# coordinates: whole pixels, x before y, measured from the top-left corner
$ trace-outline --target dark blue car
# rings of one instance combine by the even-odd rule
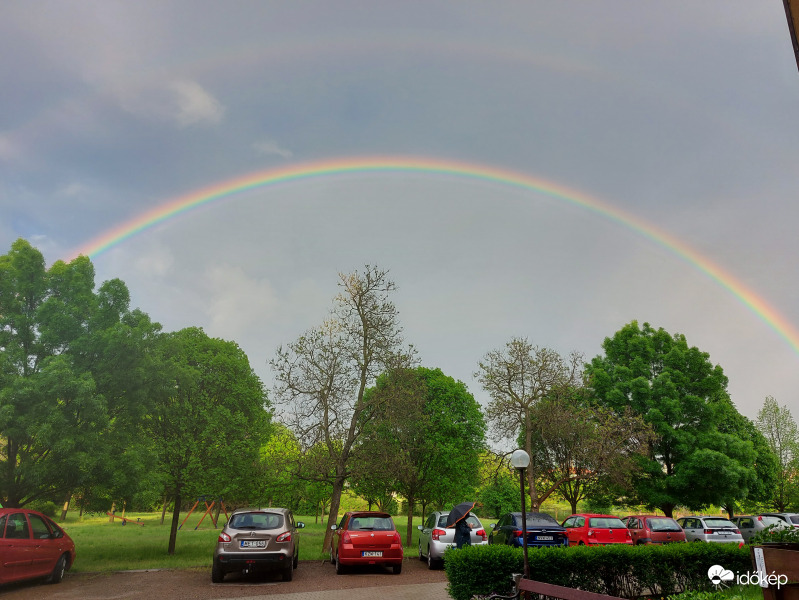
[[[553,517],[545,513],[526,513],[527,543],[528,547],[553,546],[568,546],[568,539],[566,531]],[[491,525],[492,529],[489,538],[489,544],[505,544],[517,547],[523,547],[522,517],[520,512],[504,514],[496,524]]]

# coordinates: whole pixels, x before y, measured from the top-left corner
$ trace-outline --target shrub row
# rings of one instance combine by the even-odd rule
[[[715,564],[738,573],[752,570],[749,547],[740,548],[731,544],[692,543],[660,546],[635,546],[619,545],[591,548],[587,547],[555,548],[530,548],[528,552],[531,579],[557,585],[626,598],[637,598],[645,595],[659,597],[691,590],[709,589],[712,585],[708,577],[708,569]],[[521,549],[495,545],[485,545],[447,551],[445,565],[451,597],[456,600],[469,600],[474,594],[510,593],[512,573],[523,573],[523,555]]]

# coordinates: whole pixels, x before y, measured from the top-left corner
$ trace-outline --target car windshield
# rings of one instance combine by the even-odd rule
[[[735,526],[732,522],[727,519],[721,518],[705,518],[704,521],[705,525],[710,528],[735,528]]]
[[[680,527],[672,518],[650,518],[652,519],[647,519],[650,529],[656,532],[677,532],[682,531]]]
[[[472,514],[469,514],[466,519],[467,523],[475,528],[482,526],[478,518]],[[446,527],[447,521],[448,513],[441,515],[438,521],[438,527]]]
[[[389,515],[356,515],[351,518],[348,529],[356,531],[383,531],[394,530],[394,526],[393,521]]]
[[[590,517],[589,520],[589,527],[600,528],[625,528],[624,523],[620,519],[611,517]]]
[[[559,525],[555,519],[551,516],[545,513],[531,513],[527,515],[526,524],[528,525],[526,526]]]
[[[278,513],[252,512],[238,513],[233,515],[228,526],[237,529],[261,530],[272,529],[276,529],[282,527],[284,522],[283,515]]]

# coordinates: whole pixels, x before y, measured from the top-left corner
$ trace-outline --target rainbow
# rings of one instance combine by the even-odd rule
[[[493,184],[539,194],[586,210],[618,224],[667,249],[709,277],[732,294],[787,342],[799,354],[799,334],[790,322],[779,314],[760,297],[731,275],[678,239],[637,217],[573,189],[521,173],[486,165],[429,158],[407,157],[352,157],[339,159],[310,162],[256,172],[211,185],[176,198],[104,233],[77,250],[72,256],[83,255],[95,258],[111,248],[152,227],[202,206],[254,189],[330,177],[363,176],[374,174],[398,174],[446,176]]]

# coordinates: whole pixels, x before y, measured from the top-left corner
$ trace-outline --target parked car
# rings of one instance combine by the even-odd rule
[[[429,515],[424,524],[417,527],[420,532],[419,537],[419,559],[427,562],[429,568],[432,569],[441,564],[443,561],[446,550],[455,546],[454,541],[455,527],[445,528],[449,512],[436,511]],[[471,528],[471,545],[480,545],[489,543],[487,533],[478,517],[471,513],[466,518]]]
[[[227,573],[279,570],[284,581],[292,581],[293,571],[298,566],[299,544],[298,530],[304,528],[304,522],[295,522],[292,512],[284,508],[242,508],[234,511],[220,533],[213,557],[211,576],[213,583],[221,583]]]
[[[568,540],[570,545],[603,545],[620,543],[629,544],[633,543],[631,535],[625,524],[619,518],[612,515],[600,514],[574,514],[564,520],[562,524],[567,531]]]
[[[739,530],[745,542],[749,544],[752,537],[758,534],[769,527],[776,529],[787,529],[792,527],[780,518],[774,516],[760,515],[753,516],[738,516],[730,519],[736,526]]]
[[[49,582],[58,584],[63,578],[65,571],[70,569],[75,560],[75,546],[73,540],[52,520],[42,513],[28,509],[12,508],[0,508],[0,580],[0,584],[32,578],[47,577]]]
[[[736,543],[741,546],[745,543],[740,532],[735,525],[729,520],[723,517],[715,516],[692,516],[678,518],[677,521],[683,529],[685,533],[687,541],[694,542]]]
[[[763,516],[777,517],[787,524],[795,528],[799,528],[799,513],[794,513],[785,512],[781,513],[762,513],[762,517]]]
[[[686,538],[685,533],[677,522],[673,519],[668,517],[655,515],[635,515],[626,517],[622,520],[626,525],[631,535],[633,543],[637,545],[652,544],[663,544],[679,542],[685,542]]]
[[[568,546],[569,543],[565,528],[558,523],[555,519],[546,513],[533,512],[526,513],[527,547],[554,546]],[[522,516],[520,512],[503,514],[496,524],[492,524],[492,530],[489,536],[488,544],[504,544],[522,548],[523,544]]]
[[[392,517],[388,513],[373,511],[346,512],[338,525],[331,526],[334,531],[331,553],[331,561],[336,567],[336,574],[342,574],[347,566],[362,565],[382,565],[392,567],[394,574],[402,573],[403,549],[401,538],[395,527]]]

